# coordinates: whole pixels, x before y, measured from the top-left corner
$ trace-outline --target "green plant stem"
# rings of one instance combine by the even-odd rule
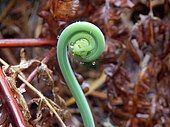
[[[70,49],[74,56],[80,60],[84,62],[87,62],[92,61],[96,59],[100,56],[104,49],[105,44],[104,37],[102,33],[99,28],[92,24],[87,22],[77,22],[68,26],[61,34],[58,41],[57,50],[57,56],[60,68],[67,84],[72,94],[75,99],[81,114],[85,127],[95,127],[95,126],[92,114],[86,99],[78,82],[73,72],[68,59],[68,54],[67,49]]]

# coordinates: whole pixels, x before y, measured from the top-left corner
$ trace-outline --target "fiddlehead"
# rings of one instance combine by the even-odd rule
[[[105,43],[104,37],[102,33],[99,28],[92,24],[87,22],[77,22],[70,25],[66,28],[64,29],[59,38],[57,48],[57,56],[60,68],[67,84],[72,94],[75,99],[81,114],[84,123],[86,127],[95,127],[92,115],[88,104],[79,84],[76,79],[69,63],[67,51],[69,49],[74,56],[81,61],[85,62],[89,62],[94,60],[98,58],[100,56],[104,49]]]

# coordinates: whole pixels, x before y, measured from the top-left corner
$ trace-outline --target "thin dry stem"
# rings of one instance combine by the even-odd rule
[[[62,127],[66,127],[65,123],[64,123],[58,114],[49,102],[44,95],[33,86],[24,78],[19,74],[18,73],[18,78],[23,82],[33,91],[44,101],[49,108],[55,115],[59,121]],[[10,65],[0,58],[0,64],[1,62],[4,66],[9,67],[10,67]],[[15,73],[16,72],[15,69],[11,68],[10,69]]]

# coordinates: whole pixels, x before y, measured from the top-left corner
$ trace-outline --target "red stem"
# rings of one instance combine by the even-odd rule
[[[45,39],[41,38],[33,39],[35,38],[26,39],[22,39],[18,38],[20,39],[0,39],[0,48],[8,47],[6,48],[13,47],[31,47],[46,46],[54,46],[56,44],[56,40],[52,39]]]
[[[8,112],[8,113],[13,125],[16,127],[26,127],[26,126],[23,115],[22,114],[15,99],[13,94],[8,83],[4,74],[0,66],[0,95],[3,100],[3,103]]]

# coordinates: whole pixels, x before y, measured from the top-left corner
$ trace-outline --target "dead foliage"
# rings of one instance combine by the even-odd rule
[[[99,27],[103,32],[105,36],[106,44],[105,51],[99,59],[92,63],[82,63],[76,60],[70,55],[70,59],[73,69],[87,96],[97,127],[119,126],[120,127],[169,127],[170,123],[170,48],[170,0],[90,0],[43,0],[39,1],[25,0],[0,0],[0,38],[44,38],[57,39],[63,29],[72,22],[85,20],[93,23]],[[37,95],[35,91],[29,89],[27,85],[17,78],[20,75],[29,82],[46,97],[46,99],[59,116],[64,123],[69,126],[79,127],[84,125],[83,124],[77,108],[71,95],[63,79],[55,57],[55,49],[47,47],[31,48],[0,49],[1,64],[14,94],[17,99],[19,107],[23,112],[24,117],[27,122],[28,126],[55,127],[60,126],[60,120],[56,119],[54,113],[46,104],[41,97]],[[5,110],[0,104],[0,110],[2,114],[0,118],[0,124],[6,126],[11,123]],[[5,60],[10,66],[4,65]]]

